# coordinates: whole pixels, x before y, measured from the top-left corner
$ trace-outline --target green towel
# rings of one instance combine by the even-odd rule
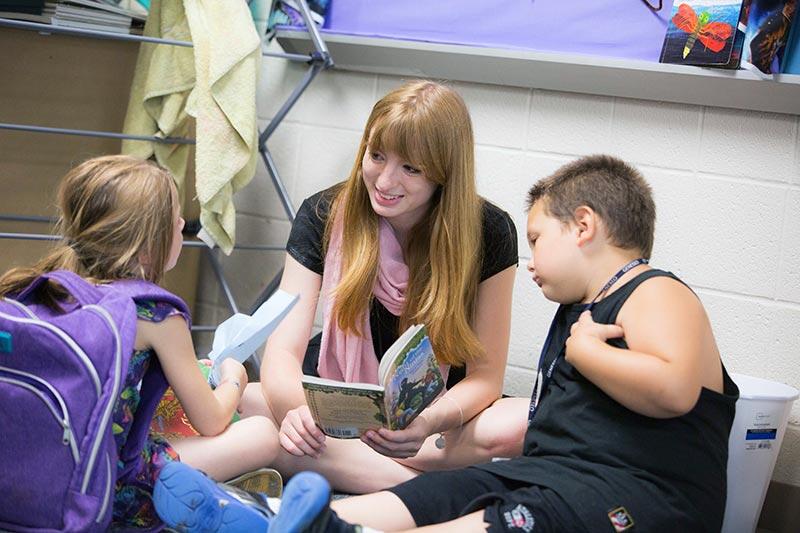
[[[141,43],[123,131],[129,134],[164,137],[188,137],[191,131],[191,120],[185,111],[186,100],[195,84],[194,52],[191,47],[161,45]],[[153,0],[144,30],[146,36],[183,41],[192,41],[182,2]],[[146,159],[154,156],[158,163],[167,168],[175,176],[179,189],[183,190],[183,186],[191,147],[187,145],[171,144],[126,140],[122,144],[122,152]]]
[[[196,189],[201,208],[201,238],[210,246],[217,245],[228,255],[235,243],[235,210],[232,198],[234,193],[246,185],[254,176],[257,159],[258,138],[256,104],[257,77],[261,58],[261,41],[246,3],[237,1],[198,0],[168,1],[154,0],[145,29],[145,35],[194,42],[194,48],[142,43],[140,50],[125,126],[125,132],[142,135],[186,136],[191,128],[190,115],[196,119]],[[145,158],[152,156],[174,174],[181,190],[185,175],[190,147],[186,145],[166,145],[136,141],[124,141],[123,152]]]
[[[256,102],[257,76],[261,61],[261,42],[246,4],[242,2],[210,0],[184,0],[184,6],[195,46],[196,85],[187,102],[187,112],[197,119],[196,188],[201,207],[201,231],[199,236],[209,245],[217,244],[227,255],[232,250],[235,239],[235,212],[232,196],[252,179],[256,169],[258,141]]]

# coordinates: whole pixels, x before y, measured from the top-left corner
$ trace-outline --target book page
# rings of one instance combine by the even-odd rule
[[[240,313],[234,315],[223,322],[215,332],[211,352],[207,357],[212,360],[213,365],[209,380],[212,385],[216,386],[219,381],[219,366],[225,358],[232,357],[242,363],[253,354],[266,340],[292,308],[298,299],[298,295],[294,295],[278,290],[255,311],[252,316]]]

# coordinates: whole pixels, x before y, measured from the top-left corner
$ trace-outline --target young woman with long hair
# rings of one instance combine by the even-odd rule
[[[520,454],[526,423],[527,400],[501,400],[509,337],[512,290],[518,258],[516,233],[509,215],[477,195],[475,181],[474,142],[469,112],[460,95],[445,85],[428,81],[413,81],[393,90],[376,103],[367,122],[351,174],[345,181],[306,199],[297,213],[289,239],[281,289],[301,295],[298,303],[267,342],[260,380],[270,416],[279,422],[282,451],[274,465],[285,474],[311,469],[324,473],[336,488],[351,492],[368,492],[388,487],[428,470],[458,467],[495,457]],[[405,429],[369,431],[359,440],[326,438],[313,421],[300,384],[303,373],[350,382],[376,382],[379,357],[410,324],[425,323],[438,361],[449,371],[448,390]],[[309,342],[318,303],[322,304],[323,331]],[[258,391],[249,388],[242,405],[258,403]]]

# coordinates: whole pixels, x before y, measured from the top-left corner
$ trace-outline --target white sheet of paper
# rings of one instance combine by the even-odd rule
[[[207,357],[214,363],[209,378],[210,383],[215,386],[219,383],[219,366],[225,358],[232,357],[242,363],[247,359],[266,341],[269,336],[298,300],[298,296],[278,290],[255,311],[252,316],[241,313],[235,314],[220,324],[216,330],[212,344],[212,350]]]

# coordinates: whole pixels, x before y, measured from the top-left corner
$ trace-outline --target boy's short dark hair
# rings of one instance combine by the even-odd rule
[[[550,176],[539,181],[530,189],[527,199],[528,210],[535,202],[545,199],[544,212],[565,223],[573,222],[575,209],[583,205],[590,207],[599,215],[606,225],[611,244],[626,249],[638,249],[646,259],[651,256],[655,227],[655,207],[651,189],[639,171],[618,158],[606,155],[590,155],[563,166]]]

